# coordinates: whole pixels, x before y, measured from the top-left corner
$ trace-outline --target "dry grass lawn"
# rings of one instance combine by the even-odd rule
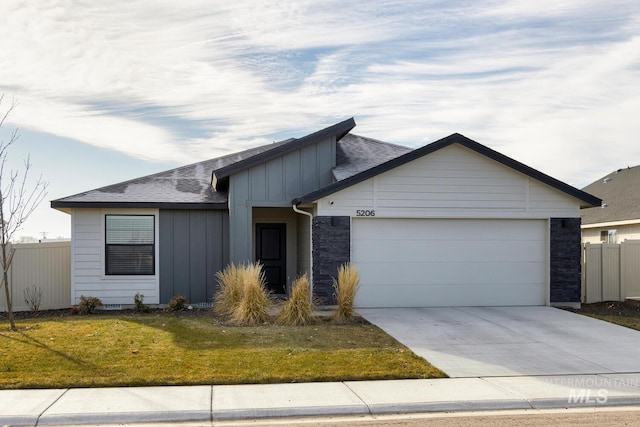
[[[263,383],[418,378],[437,378],[445,375],[374,326],[364,323],[337,324],[326,322],[305,326],[276,326],[238,327],[222,325],[208,314],[178,316],[168,313],[132,314],[47,317],[17,320],[18,332],[11,332],[4,323],[0,324],[0,388],[44,388]]]

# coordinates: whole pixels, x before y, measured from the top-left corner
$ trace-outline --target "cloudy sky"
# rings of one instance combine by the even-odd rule
[[[70,236],[69,216],[49,209],[50,200],[284,138],[297,137],[353,116],[357,122],[355,133],[417,148],[456,131],[572,185],[582,187],[617,168],[640,164],[640,4],[637,0],[374,1],[146,0],[99,1],[83,0],[1,0],[0,7],[0,93],[6,94],[0,113],[15,99],[17,104],[0,136],[6,140],[9,131],[18,127],[21,137],[10,153],[12,165],[19,167],[24,156],[31,154],[33,176],[41,174],[50,184],[47,198],[19,235]]]

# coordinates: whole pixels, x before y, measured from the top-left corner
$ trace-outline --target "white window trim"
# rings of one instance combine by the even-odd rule
[[[100,212],[101,226],[101,279],[107,281],[147,281],[154,280],[158,283],[159,273],[159,211],[155,209],[102,209]],[[154,268],[155,270],[153,275],[106,275],[106,215],[145,215],[154,216],[154,237],[155,241],[154,248]]]

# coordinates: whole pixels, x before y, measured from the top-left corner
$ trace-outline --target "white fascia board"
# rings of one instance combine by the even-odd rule
[[[590,224],[582,224],[581,227],[582,229],[586,229],[617,226],[636,224],[640,224],[640,218],[638,219],[623,220],[619,221],[605,222]]]

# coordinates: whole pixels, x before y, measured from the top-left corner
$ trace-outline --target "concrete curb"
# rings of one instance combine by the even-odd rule
[[[370,415],[402,413],[574,408],[640,405],[640,374],[469,378],[284,384],[209,386],[116,388],[49,390],[0,390],[0,425],[55,425],[172,422],[205,422],[230,420],[298,417]]]
[[[166,421],[207,421],[211,419],[212,386],[187,386],[185,387],[138,387],[79,389],[70,389],[42,413],[37,425],[107,424],[112,423],[155,422]]]
[[[264,384],[260,385],[226,386],[213,386],[212,420],[267,418],[337,415],[363,415],[368,413],[367,405],[343,383],[334,382],[329,383]]]

